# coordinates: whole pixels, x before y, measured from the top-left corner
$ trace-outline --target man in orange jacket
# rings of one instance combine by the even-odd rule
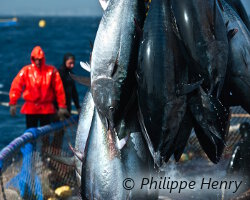
[[[37,46],[32,50],[31,56],[31,64],[23,67],[14,79],[12,83],[11,88],[9,93],[10,103],[9,101],[11,115],[14,116],[16,113],[16,104],[22,93],[24,98],[25,102],[21,109],[21,113],[26,115],[26,124],[27,128],[33,127],[37,127],[39,121],[41,126],[51,123],[52,119],[52,116],[56,113],[56,109],[54,105],[54,101],[56,100],[59,108],[58,114],[61,119],[68,114],[66,107],[66,103],[65,94],[62,81],[60,77],[59,73],[55,67],[45,64],[45,55],[41,47]]]

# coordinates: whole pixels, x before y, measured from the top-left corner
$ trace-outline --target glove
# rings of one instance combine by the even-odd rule
[[[59,118],[61,121],[65,119],[65,118],[70,116],[70,115],[67,109],[65,108],[59,108],[58,113]]]
[[[16,105],[10,105],[10,112],[11,116],[15,116],[16,114]]]

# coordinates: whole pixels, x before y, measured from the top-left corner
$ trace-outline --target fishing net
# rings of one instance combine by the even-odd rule
[[[237,107],[233,107],[231,110],[231,116],[229,132],[227,136],[226,137],[226,147],[223,154],[223,158],[227,159],[228,158],[230,157],[233,149],[236,143],[238,143],[241,137],[241,135],[239,132],[239,128],[242,123],[246,122],[250,123],[250,116],[245,110],[238,106]],[[199,143],[197,138],[194,133],[193,133],[188,142],[188,144],[186,150],[193,153],[196,156],[202,155],[202,156],[206,157],[206,156]]]
[[[23,135],[16,139],[0,152],[0,183],[1,187],[0,194],[0,199],[9,200],[25,199],[30,200],[55,199],[65,199],[66,197],[70,197],[70,199],[79,199],[79,188],[78,188],[75,174],[74,167],[66,165],[65,163],[59,162],[57,158],[69,158],[73,156],[73,152],[69,149],[69,144],[74,145],[78,120],[79,119],[75,116],[63,122],[59,122],[39,128],[27,130]],[[239,127],[242,122],[250,122],[250,117],[244,110],[239,107],[232,108],[232,113],[230,131],[227,137],[227,146],[223,155],[223,159],[228,159],[231,155],[234,145],[240,140]],[[191,162],[192,158],[202,156],[206,159],[204,152],[199,144],[195,134],[192,134],[188,142],[185,152],[185,154],[192,155],[185,161],[186,163]]]
[[[69,147],[69,144],[74,145],[77,123],[77,117],[73,117],[63,122],[59,122],[36,129],[28,129],[25,134],[14,140],[12,143],[2,150],[0,157],[1,176],[0,177],[1,188],[0,195],[0,199],[14,200],[21,199],[35,200],[52,199],[61,199],[70,196],[75,196],[77,198],[79,193],[76,181],[74,167],[70,166],[58,161],[56,158],[69,158],[73,156],[73,154]],[[60,192],[56,195],[55,191],[58,187]],[[63,185],[65,187],[60,190]]]

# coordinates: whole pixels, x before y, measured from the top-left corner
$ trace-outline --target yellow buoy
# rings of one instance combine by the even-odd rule
[[[42,19],[43,20],[40,20],[38,25],[39,25],[40,28],[44,28],[46,25],[46,21]]]
[[[59,197],[62,198],[66,198],[72,195],[72,191],[70,187],[68,186],[62,186],[60,187],[55,190],[55,194]]]

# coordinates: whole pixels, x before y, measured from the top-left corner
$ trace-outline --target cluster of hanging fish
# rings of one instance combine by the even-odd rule
[[[229,106],[240,105],[248,111],[250,111],[249,103],[250,87],[249,67],[250,63],[250,44],[247,17],[242,19],[238,16],[245,11],[239,9],[239,14],[224,0],[154,0],[149,3],[147,11],[143,0],[131,1],[127,0],[111,1],[101,1],[105,11],[98,29],[92,52],[90,68],[91,78],[91,93],[97,110],[106,129],[111,132],[112,137],[116,138],[120,122],[124,119],[131,108],[138,104],[136,113],[143,133],[151,153],[155,161],[159,166],[173,155],[178,162],[193,128],[206,154],[214,164],[218,162],[225,146],[225,137],[228,131],[229,119]]]
[[[200,144],[210,160],[215,163],[219,161],[224,149],[230,122],[230,106],[240,105],[250,113],[250,45],[249,22],[248,17],[241,3],[233,0],[154,0],[147,2],[143,0],[100,0],[104,13],[97,32],[91,55],[90,66],[83,64],[84,68],[90,71],[90,91],[85,98],[78,127],[76,142],[76,149],[80,150],[81,163],[78,158],[78,174],[85,189],[89,187],[88,193],[101,195],[106,192],[105,198],[119,199],[119,196],[114,197],[114,190],[109,197],[105,188],[96,193],[95,183],[98,178],[104,187],[112,183],[109,189],[113,190],[113,179],[118,179],[123,171],[135,171],[135,176],[150,157],[159,168],[173,156],[178,162],[184,150],[192,130],[194,130]],[[132,158],[136,155],[141,159],[141,163]],[[117,186],[117,196],[122,189]]]

